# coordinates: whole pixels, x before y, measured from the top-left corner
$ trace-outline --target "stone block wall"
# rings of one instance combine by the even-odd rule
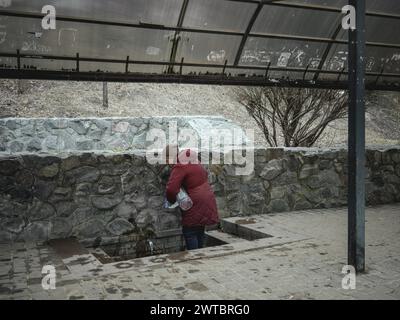
[[[32,241],[75,236],[87,245],[94,245],[116,243],[123,237],[131,237],[137,241],[180,228],[180,214],[176,211],[167,211],[162,208],[164,191],[169,172],[169,168],[159,165],[149,165],[142,153],[78,153],[69,154],[48,155],[28,154],[11,155],[0,152],[0,242],[24,240]],[[346,150],[296,149],[277,149],[255,149],[255,168],[253,174],[246,176],[235,176],[235,166],[226,164],[211,164],[206,166],[209,172],[209,180],[216,194],[220,217],[271,213],[305,209],[336,207],[345,205],[347,201],[347,154]],[[367,170],[366,185],[368,205],[400,202],[400,147],[383,149],[368,149],[367,154]]]
[[[255,149],[255,170],[251,176],[235,176],[233,165],[211,166],[211,180],[216,181],[214,185],[221,214],[227,216],[262,214],[320,208],[340,207],[347,204],[347,149],[278,148],[274,149]],[[400,201],[400,147],[372,148],[367,150],[366,200],[368,205],[391,203]]]
[[[171,128],[176,125],[178,133],[183,129],[192,129],[199,142],[211,129],[221,129],[239,132],[243,131],[237,124],[222,117],[202,116],[182,116],[180,117],[148,117],[126,118],[6,118],[0,119],[0,152],[12,154],[23,153],[49,153],[56,154],[62,152],[87,151],[121,152],[128,151],[146,150],[154,142],[145,140],[150,129],[160,129],[168,136]],[[220,146],[219,141],[213,141],[211,148]]]
[[[42,240],[75,236],[87,242],[114,241],[120,236],[133,235],[149,237],[158,231],[180,228],[179,212],[169,212],[162,209],[165,184],[163,167],[149,166],[143,157],[134,155],[86,153],[88,154],[50,156],[26,155],[2,157],[0,161],[0,241],[15,240]]]

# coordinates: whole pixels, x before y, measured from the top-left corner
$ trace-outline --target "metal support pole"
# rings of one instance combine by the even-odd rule
[[[225,72],[228,60],[225,60],[224,65],[222,72],[223,77],[225,74]]]
[[[21,68],[21,62],[20,51],[21,50],[17,49],[17,69],[20,70]]]
[[[79,53],[76,53],[76,72],[79,72],[80,68]]]
[[[357,272],[363,272],[365,269],[365,17],[366,11],[365,0],[349,0],[349,4],[353,6],[356,10],[356,30],[349,29],[349,92],[348,153],[348,264],[354,266]]]
[[[108,84],[105,80],[103,83],[103,108],[108,108]]]
[[[183,56],[181,59],[180,69],[179,70],[179,74],[182,75],[183,70],[184,58]]]
[[[269,61],[265,72],[265,76],[264,76],[267,80],[269,72],[271,64],[271,61]]]
[[[129,73],[129,56],[127,56],[126,60],[125,69],[125,73]]]

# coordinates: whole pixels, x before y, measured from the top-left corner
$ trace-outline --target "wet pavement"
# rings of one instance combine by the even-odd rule
[[[252,241],[245,240],[214,247],[103,264],[90,251],[72,246],[66,255],[61,254],[64,244],[49,245],[37,243],[0,244],[0,299],[282,299],[400,299],[400,204],[368,208],[366,214],[366,272],[356,276],[356,289],[342,289],[342,268],[346,265],[347,249],[347,209],[323,209],[246,217],[229,218],[227,221],[245,228],[273,236]],[[45,275],[41,273],[43,265],[53,265],[56,271],[55,289],[43,290],[42,280]]]

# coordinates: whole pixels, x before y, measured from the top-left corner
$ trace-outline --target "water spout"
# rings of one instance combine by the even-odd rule
[[[150,250],[150,254],[153,255],[154,249],[154,244],[151,240],[147,240]]]

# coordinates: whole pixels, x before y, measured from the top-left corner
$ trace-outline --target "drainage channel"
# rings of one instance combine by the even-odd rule
[[[185,246],[183,236],[180,230],[169,230],[158,234],[154,238],[148,239],[142,239],[138,241],[132,241],[132,237],[120,238],[118,243],[104,245],[94,248],[88,248],[88,251],[92,254],[103,264],[118,262],[134,259],[152,256],[156,256],[166,254],[177,253],[185,251]],[[259,231],[248,228],[245,225],[252,222],[244,219],[242,224],[222,220],[219,228],[206,231],[205,236],[205,243],[204,247],[208,248],[246,241],[250,241],[272,237],[271,235],[263,233]]]
[[[189,251],[185,250],[183,238],[180,230],[173,230],[165,231],[150,239],[141,239],[141,244],[137,245],[139,241],[133,236],[125,236],[122,241],[107,244],[99,242],[96,247],[90,246],[86,247],[75,238],[52,240],[48,243],[62,259],[69,272],[63,279],[74,279],[111,274],[131,270],[147,270],[151,268],[163,268],[166,264],[183,262],[201,259],[207,259],[259,250],[264,250],[279,245],[307,240],[304,235],[287,231],[287,230],[266,223],[267,217],[257,216],[259,217],[234,217],[221,220],[220,228],[206,231],[205,248]]]

